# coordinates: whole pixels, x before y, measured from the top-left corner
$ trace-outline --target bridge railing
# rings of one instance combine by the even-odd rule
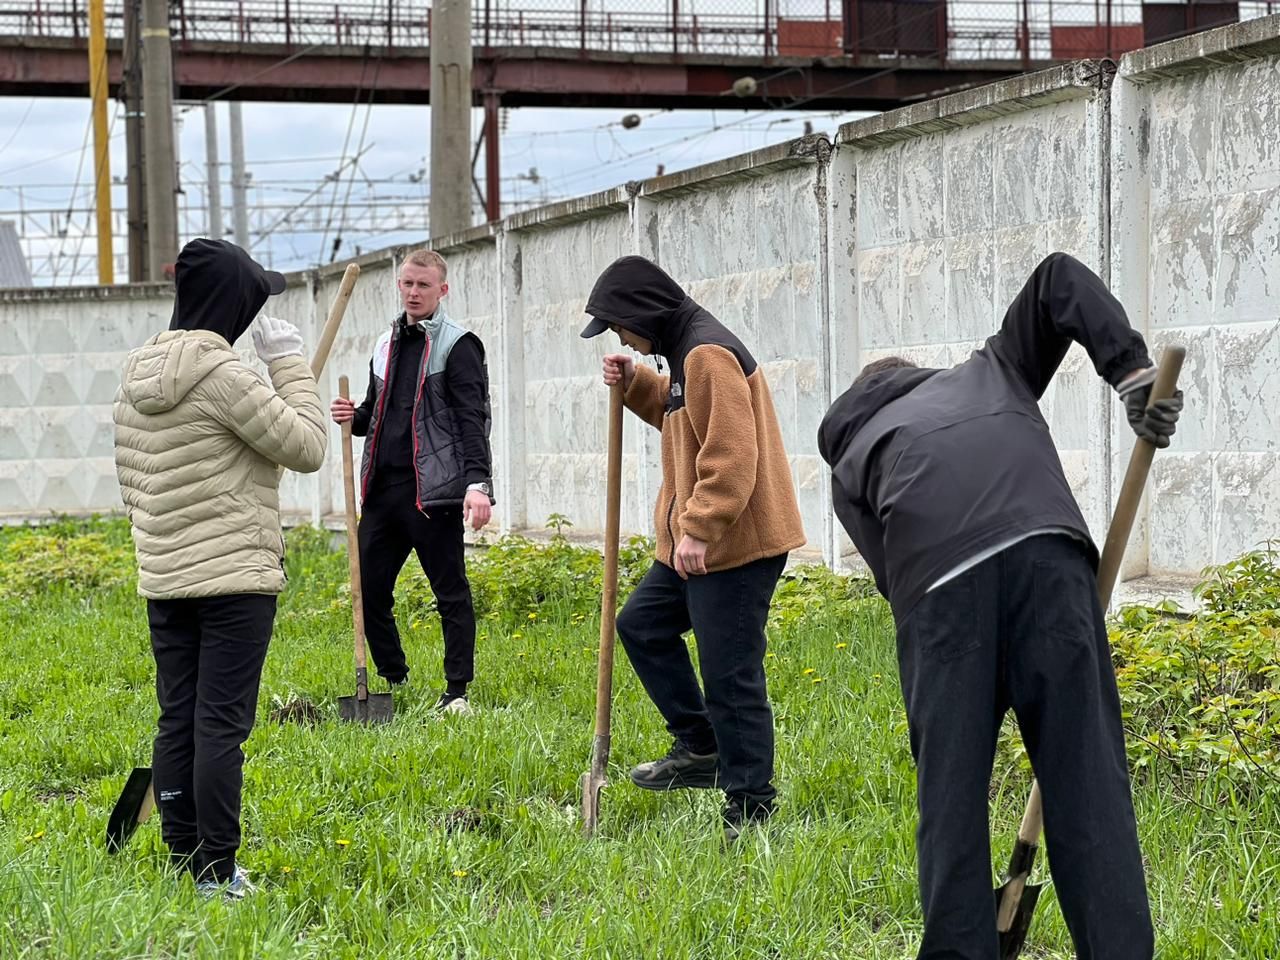
[[[1196,0],[1182,3],[1133,0],[724,0],[720,4],[675,0],[541,0],[539,6],[518,6],[509,0],[473,0],[473,38],[477,48],[551,48],[582,53],[648,53],[661,55],[926,57],[944,60],[1043,60],[1117,55],[1140,46],[1220,24],[1280,12],[1280,0]],[[382,51],[429,46],[431,11],[426,0],[179,0],[171,5],[171,30],[177,43],[279,44],[294,50],[315,46],[366,46]],[[0,0],[0,35],[87,38],[87,0]],[[106,0],[107,32],[114,39],[124,36],[124,4],[141,0]]]

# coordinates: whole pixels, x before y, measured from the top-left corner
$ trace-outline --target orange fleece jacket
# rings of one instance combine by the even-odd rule
[[[685,360],[684,406],[667,415],[665,410],[671,379],[639,364],[624,398],[627,408],[661,431],[663,482],[655,509],[656,559],[674,568],[674,549],[684,534],[709,543],[705,562],[709,572],[731,569],[760,559],[779,556],[806,543],[792,476],[767,381],[759,365],[748,377],[732,352],[721,346],[706,343],[691,350]]]

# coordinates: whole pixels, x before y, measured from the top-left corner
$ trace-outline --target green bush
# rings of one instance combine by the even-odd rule
[[[29,598],[50,590],[65,589],[81,591],[113,588],[132,583],[135,577],[134,553],[127,523],[120,521],[94,521],[60,520],[45,526],[14,528],[4,531],[0,539],[0,597],[11,599]]]
[[[1139,770],[1222,779],[1224,786],[1262,779],[1280,781],[1280,557],[1270,547],[1207,570],[1197,593],[1205,606],[1191,616],[1179,615],[1171,608],[1130,607],[1122,610],[1110,633],[1133,765]]]
[[[564,516],[552,515],[547,527],[555,532],[548,541],[542,542],[518,535],[503,536],[469,558],[468,571],[477,617],[512,626],[531,620],[552,618],[565,622],[580,622],[600,611],[604,559],[596,548],[572,544],[564,531],[573,525]],[[619,550],[619,595],[625,597],[641,579],[653,560],[653,540],[636,536],[624,541]],[[415,615],[435,611],[435,599],[425,578],[414,577],[408,586],[407,601]]]

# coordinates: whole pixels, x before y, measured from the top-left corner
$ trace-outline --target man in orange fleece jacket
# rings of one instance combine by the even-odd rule
[[[585,310],[593,318],[581,334],[586,339],[612,329],[624,344],[644,355],[661,354],[671,363],[670,376],[662,376],[623,353],[604,357],[604,383],[623,383],[626,407],[661,432],[663,482],[655,509],[657,559],[617,618],[617,633],[648,694],[663,715],[675,743],[663,758],[634,767],[630,778],[639,787],[654,790],[720,786],[727,796],[723,815],[725,836],[735,840],[746,823],[764,821],[773,810],[773,724],[764,675],[765,627],[772,596],[789,552],[805,542],[790,469],[765,375],[740,340],[688,296],[664,271],[643,257],[627,256],[616,261],[598,278]],[[682,635],[691,629],[695,634],[705,695],[699,685]]]

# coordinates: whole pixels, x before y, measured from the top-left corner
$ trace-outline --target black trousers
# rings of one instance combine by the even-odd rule
[[[432,508],[428,517],[417,508],[413,483],[378,486],[376,481],[364,504],[358,531],[366,637],[379,676],[396,683],[407,677],[408,667],[393,612],[395,582],[411,551],[415,552],[436,598],[443,626],[445,680],[451,685],[465,685],[473,679],[476,626],[472,597],[465,567],[462,507]]]
[[[209,598],[148,601],[148,619],[157,672],[156,689],[161,712],[153,752],[153,787],[161,818],[162,836],[174,860],[202,879],[229,881],[234,875],[236,853],[239,847],[243,756],[242,746],[253,727],[261,673],[271,635],[276,608],[276,596],[242,594]]]
[[[1043,795],[1045,843],[1058,900],[1081,960],[1149,960],[1153,954],[1153,934],[1130,789],[1118,694],[1093,570],[1081,546],[1066,536],[1042,535],[1022,541],[926,594],[898,628],[898,654],[912,749],[918,771],[918,870],[925,925],[919,960],[997,960],[988,813],[989,786],[998,734],[1006,710],[1013,708]]]
[[[643,686],[665,719],[671,735],[698,753],[719,752],[719,780],[726,794],[743,800],[746,805],[770,805],[776,795],[773,780],[774,730],[763,665],[766,643],[765,628],[772,596],[787,559],[784,555],[750,563],[737,568],[684,579],[664,564],[655,562],[618,615],[616,631]],[[705,694],[700,688],[682,635],[692,629],[695,636]]]

